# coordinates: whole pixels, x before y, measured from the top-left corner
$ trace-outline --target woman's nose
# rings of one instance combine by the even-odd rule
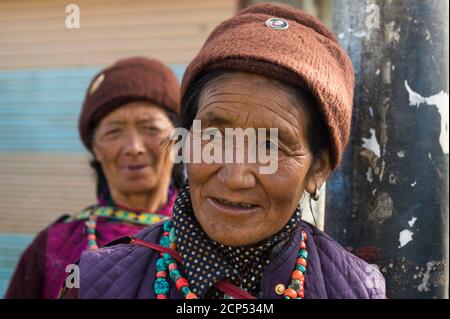
[[[126,140],[125,149],[125,154],[131,156],[138,156],[144,154],[146,151],[145,144],[143,138],[137,134],[130,134]]]
[[[230,190],[237,190],[248,189],[254,187],[256,182],[255,176],[251,164],[241,163],[230,163],[228,164],[224,164],[220,169],[218,173],[218,179]]]

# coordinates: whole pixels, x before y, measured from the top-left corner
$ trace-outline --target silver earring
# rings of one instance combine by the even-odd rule
[[[315,193],[311,194],[311,198],[316,201],[318,201],[320,196],[320,191],[318,187],[317,188],[317,184],[316,182],[316,187],[314,192]]]

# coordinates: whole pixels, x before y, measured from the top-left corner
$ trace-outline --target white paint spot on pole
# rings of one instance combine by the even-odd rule
[[[412,237],[414,233],[411,231],[407,229],[406,229],[402,231],[401,231],[399,235],[399,240],[400,244],[398,247],[398,248],[402,248],[403,247],[408,243],[413,240]]]
[[[419,94],[411,89],[405,79],[405,87],[408,92],[409,96],[409,102],[410,106],[414,106],[419,107],[420,104],[426,104],[430,106],[436,106],[441,117],[441,126],[439,142],[440,142],[444,154],[449,154],[449,94],[442,91],[434,95],[428,97],[424,97]]]
[[[366,173],[367,180],[368,180],[371,184],[373,180],[372,175],[372,171],[370,167],[369,167],[367,172]]]
[[[408,221],[409,226],[412,227],[413,227],[414,223],[418,220],[417,219],[414,215],[410,221]]]
[[[397,152],[397,156],[400,158],[404,158],[405,155],[405,151],[403,150],[401,150]]]
[[[348,31],[349,35],[351,35],[357,38],[364,38],[369,39],[371,34],[371,32],[369,31],[365,31],[365,30],[358,32],[353,32],[356,31],[351,28],[349,28]],[[342,33],[340,33],[338,36],[340,40],[346,36]],[[340,38],[341,34],[342,34],[342,38]]]
[[[373,152],[377,157],[381,157],[380,146],[377,140],[376,135],[375,129],[370,129],[370,138],[362,138],[363,143],[362,146],[363,147]]]
[[[416,179],[414,182],[409,185],[412,187],[414,187],[417,183]]]

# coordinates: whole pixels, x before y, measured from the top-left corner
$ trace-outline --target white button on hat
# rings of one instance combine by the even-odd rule
[[[289,23],[285,20],[280,18],[270,18],[266,20],[266,26],[275,30],[283,30],[288,28],[289,27]]]

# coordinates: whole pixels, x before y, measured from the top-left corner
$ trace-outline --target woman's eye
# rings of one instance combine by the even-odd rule
[[[118,129],[113,129],[106,131],[105,135],[108,136],[113,135],[119,133],[120,133],[120,129],[116,128]]]
[[[145,127],[143,128],[147,131],[154,132],[158,131],[158,129],[154,127]]]

